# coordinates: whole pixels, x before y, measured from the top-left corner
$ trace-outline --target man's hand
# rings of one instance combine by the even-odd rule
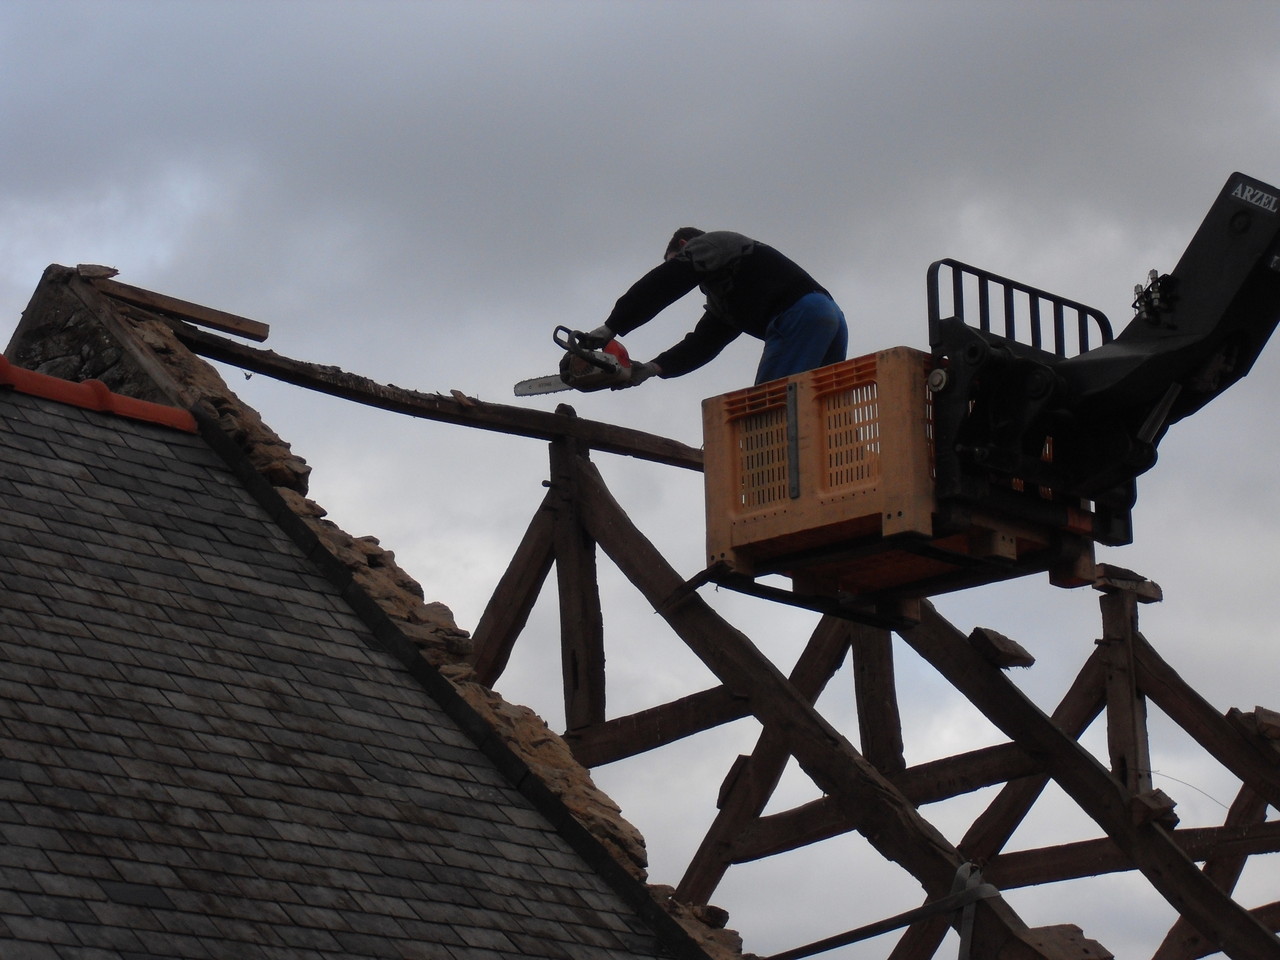
[[[610,389],[617,390],[637,386],[654,376],[661,376],[661,368],[653,362],[633,363],[630,368],[630,376],[627,381]]]
[[[608,326],[603,325],[588,332],[580,334],[577,338],[577,344],[586,350],[597,350],[601,349],[614,339],[616,335]]]

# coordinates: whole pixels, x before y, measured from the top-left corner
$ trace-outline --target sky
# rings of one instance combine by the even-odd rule
[[[46,264],[101,263],[119,268],[121,281],[267,322],[273,351],[402,386],[548,410],[569,401],[580,415],[701,444],[700,401],[750,383],[760,345],[743,337],[701,372],[624,391],[514,399],[513,382],[557,370],[553,326],[597,327],[627,287],[655,264],[676,226],[737,230],[783,250],[829,288],[850,320],[852,356],[902,345],[927,350],[925,276],[929,263],[947,256],[1093,306],[1123,326],[1136,282],[1171,269],[1232,171],[1280,183],[1280,63],[1274,55],[1280,8],[1272,2],[1115,0],[823,2],[465,2],[225,0],[0,0],[0,345],[6,342]],[[1142,633],[1218,709],[1280,708],[1272,644],[1280,603],[1272,578],[1280,528],[1273,502],[1280,344],[1271,345],[1245,380],[1168,434],[1157,466],[1140,480],[1133,545],[1099,550],[1099,557],[1157,581],[1166,599],[1141,609]],[[470,631],[544,493],[546,444],[378,412],[223,367],[224,378],[313,467],[311,494],[348,533],[374,536]],[[731,870],[714,896],[751,951],[765,956],[918,906],[920,886],[853,836]],[[735,755],[751,751],[758,728],[744,721],[594,773],[648,840],[653,882],[675,884],[711,818],[719,785]],[[939,611],[964,632],[986,625],[1016,639],[1038,658],[1015,682],[1051,711],[1102,630],[1094,591],[1057,589],[1038,576],[938,598]],[[715,681],[604,558],[600,560],[612,717],[711,686]],[[1075,923],[1121,958],[1151,953],[1174,914],[1140,879],[1113,876],[1008,893],[1028,924]],[[685,577],[703,567],[703,486],[697,474],[600,453],[594,459],[623,508]],[[895,651],[909,763],[1001,741],[996,731],[900,642]],[[1154,783],[1175,799],[1184,825],[1220,824],[1239,784],[1153,709]],[[553,585],[536,609],[498,690],[562,725]],[[815,615],[704,587],[703,596],[786,672],[812,629]],[[1051,789],[1010,848],[1098,836],[1096,827]],[[648,359],[680,338],[701,313],[695,293],[625,339],[636,359]],[[1280,863],[1256,856],[1238,888],[1248,907],[1280,900]],[[954,842],[991,796],[985,792],[923,811]],[[848,671],[819,700],[820,711],[857,743]],[[817,796],[816,787],[792,769],[770,811]],[[887,956],[893,936],[830,953],[841,960]],[[1105,734],[1091,729],[1084,742],[1106,758]]]

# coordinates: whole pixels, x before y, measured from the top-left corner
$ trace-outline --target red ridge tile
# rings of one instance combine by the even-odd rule
[[[102,382],[95,379],[77,383],[14,366],[4,357],[0,355],[0,388],[9,387],[22,393],[128,418],[167,426],[190,433],[197,432],[196,422],[191,413],[186,410],[129,397],[114,393]]]

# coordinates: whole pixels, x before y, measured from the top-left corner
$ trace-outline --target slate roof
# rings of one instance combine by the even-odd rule
[[[326,557],[215,427],[191,432],[10,389],[0,389],[0,825],[0,956],[7,958],[192,957],[567,958],[704,957],[683,932],[483,727],[447,683],[326,564]]]

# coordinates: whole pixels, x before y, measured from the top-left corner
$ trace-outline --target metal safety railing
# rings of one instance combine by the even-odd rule
[[[979,329],[1063,358],[1080,354],[1114,339],[1110,322],[1101,311],[1082,304],[950,259],[943,259],[932,264],[928,271],[928,302],[930,343],[935,346],[941,342],[940,324],[946,319],[956,320]],[[950,315],[943,317],[944,292],[949,298]]]

